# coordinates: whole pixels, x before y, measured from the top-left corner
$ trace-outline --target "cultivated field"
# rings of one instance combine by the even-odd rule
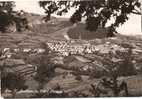
[[[88,40],[84,39],[79,40],[71,38],[68,40],[63,36],[68,35],[68,30],[74,28],[71,24],[66,21],[62,19],[58,19],[54,18],[51,22],[47,23],[35,23],[31,17],[31,24],[33,24],[30,31],[19,32],[9,33],[0,33],[0,63],[1,69],[4,65],[8,67],[8,71],[17,73],[25,77],[28,88],[24,91],[19,91],[16,95],[16,97],[33,97],[37,91],[38,86],[38,82],[33,78],[37,73],[38,68],[44,63],[48,66],[48,57],[52,63],[57,66],[51,74],[50,77],[45,77],[45,82],[42,90],[47,91],[50,89],[54,93],[58,94],[62,93],[62,91],[68,94],[68,96],[62,96],[65,97],[93,97],[96,95],[90,91],[92,88],[91,86],[92,84],[96,86],[101,81],[103,77],[109,76],[107,69],[113,68],[110,62],[117,63],[118,61],[122,61],[126,59],[131,59],[125,63],[129,62],[133,64],[133,71],[131,67],[123,65],[118,73],[119,75],[118,80],[117,78],[119,84],[123,81],[127,82],[129,96],[141,96],[142,94],[142,40],[141,36],[126,36],[118,34],[114,37],[110,38],[96,38]],[[108,96],[113,96],[111,88],[102,89],[109,92],[107,93],[100,94],[101,97]],[[8,91],[2,94],[5,97],[11,97],[11,95]],[[105,59],[109,57],[109,62],[106,66]],[[118,96],[125,96],[123,91]],[[35,18],[40,21],[40,18]],[[50,72],[49,70],[45,73]],[[57,90],[58,86],[60,88]]]

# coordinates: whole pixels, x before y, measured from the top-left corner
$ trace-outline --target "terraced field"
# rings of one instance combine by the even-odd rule
[[[10,33],[0,33],[0,66],[3,66],[4,62],[8,66],[9,66],[12,71],[18,73],[26,78],[26,83],[29,88],[25,91],[21,91],[17,93],[16,97],[30,97],[38,87],[38,84],[33,78],[37,71],[37,63],[41,60],[38,60],[41,55],[48,55],[44,53],[49,50],[49,55],[54,63],[59,65],[55,70],[54,77],[49,80],[44,86],[44,90],[53,89],[58,85],[67,93],[78,92],[84,93],[90,96],[94,96],[90,92],[91,84],[96,84],[100,81],[102,77],[106,75],[104,71],[107,67],[103,66],[102,64],[104,57],[106,57],[110,51],[116,55],[116,51],[127,51],[130,46],[132,49],[133,60],[134,66],[137,72],[137,75],[128,76],[124,77],[122,75],[119,79],[120,83],[123,80],[127,82],[129,92],[129,96],[142,96],[142,73],[142,40],[141,36],[131,37],[118,34],[116,37],[110,38],[106,38],[98,39],[98,38],[90,40],[82,40],[70,39],[68,42],[66,37],[68,30],[73,27],[66,23],[66,28],[65,23],[60,21],[61,24],[53,24],[49,26],[50,30],[46,30],[46,25],[42,26],[43,24],[34,31],[30,32],[30,31]],[[120,59],[115,58],[111,58],[112,61],[120,61]],[[12,97],[7,93],[2,96],[8,97]],[[98,73],[102,76],[97,77]],[[51,46],[47,45],[51,42]],[[39,30],[43,28],[43,31]],[[65,55],[62,53],[67,53]]]

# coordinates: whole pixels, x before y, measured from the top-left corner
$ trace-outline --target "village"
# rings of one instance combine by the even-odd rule
[[[141,0],[100,0],[78,1],[24,1],[0,1],[0,69],[1,85],[0,90],[2,97],[7,98],[77,98],[92,97],[90,98],[99,97],[129,97],[142,96],[142,52],[141,17],[142,19],[141,10]]]

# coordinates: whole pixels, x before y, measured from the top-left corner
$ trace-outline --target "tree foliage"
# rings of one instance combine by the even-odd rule
[[[109,26],[115,28],[122,24],[123,24],[129,19],[128,15],[132,14],[131,13],[140,15],[140,7],[141,5],[139,1],[137,0],[88,0],[90,1],[86,0],[88,1],[39,1],[39,5],[44,9],[47,16],[45,17],[46,21],[50,20],[51,14],[55,13],[58,15],[62,15],[65,13],[69,12],[72,7],[74,7],[76,10],[71,17],[70,20],[73,23],[81,22],[82,18],[86,18],[86,29],[90,30],[91,31],[96,31],[96,30],[100,24],[103,27],[105,27],[105,25],[111,18],[112,16],[115,20],[116,21]]]
[[[2,32],[6,32],[6,31],[8,27],[8,26],[16,24],[16,30],[18,31],[22,31],[22,28],[27,28],[27,23],[28,23],[26,18],[22,18],[18,12],[13,10],[13,9],[15,6],[15,2],[11,1],[4,1],[0,2],[0,31]]]
[[[38,85],[37,91],[39,92],[38,95],[42,94],[41,91],[43,88],[44,90],[44,85],[50,81],[55,75],[55,70],[57,66],[51,61],[51,57],[53,57],[53,54],[52,55],[52,56],[51,56],[45,52],[46,53],[42,53],[42,54],[37,56],[34,60],[32,60],[35,65],[37,66],[36,75],[34,76],[34,80],[37,81]]]

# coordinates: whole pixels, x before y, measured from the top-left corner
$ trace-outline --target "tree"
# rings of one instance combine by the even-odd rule
[[[39,1],[39,5],[46,11],[44,12],[48,15],[45,17],[44,16],[45,21],[46,21],[50,20],[51,14],[55,13],[58,15],[62,15],[63,13],[67,13],[73,7],[76,9],[75,14],[74,12],[70,19],[71,22],[74,23],[80,22],[83,19],[81,18],[86,18],[86,29],[87,29],[91,31],[96,31],[99,25],[100,26],[105,27],[105,26],[108,21],[112,16],[115,20],[116,21],[109,26],[107,27],[113,28],[115,29],[110,29],[112,33],[115,31],[116,27],[117,27],[122,24],[123,24],[129,19],[128,15],[132,14],[136,14],[140,15],[140,7],[141,5],[139,1],[137,0],[88,0],[90,1],[86,0],[88,1]],[[112,36],[111,34],[110,36]]]
[[[45,84],[49,82],[55,75],[55,70],[57,66],[51,61],[51,56],[45,52],[46,53],[42,53],[42,54],[37,56],[33,61],[32,59],[33,63],[37,66],[37,71],[35,77],[34,75],[34,80],[38,82],[38,88],[37,89],[38,93],[34,95],[37,97],[41,97],[45,94],[42,92],[41,92],[43,89]]]
[[[28,22],[26,18],[22,18],[20,14],[21,13],[17,13],[19,12],[13,10],[13,9],[15,6],[15,2],[11,1],[4,1],[0,2],[0,31],[2,32],[6,32],[8,27],[12,25],[16,25],[16,30],[18,31],[22,31],[22,28],[26,28],[25,29],[27,28],[27,24]]]

